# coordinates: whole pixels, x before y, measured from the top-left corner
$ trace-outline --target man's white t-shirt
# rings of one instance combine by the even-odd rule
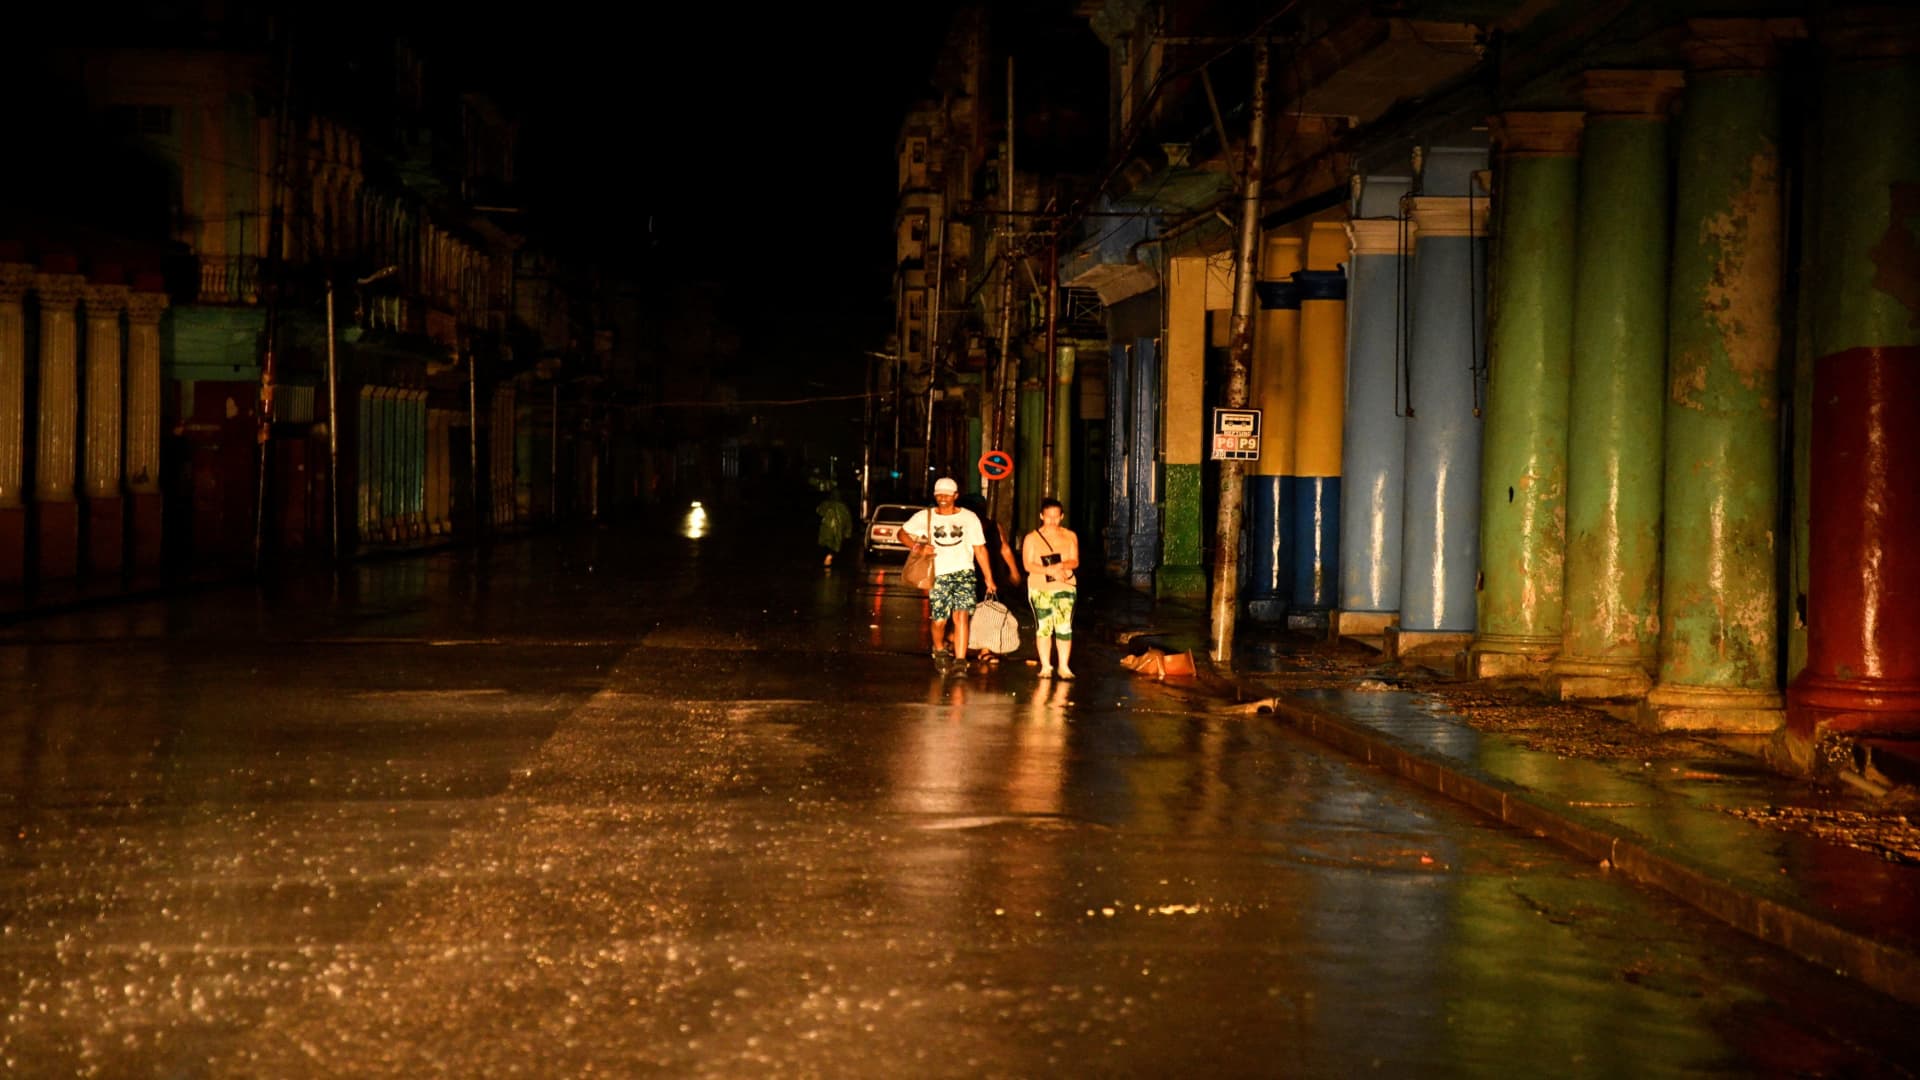
[[[935,548],[935,576],[960,572],[975,566],[974,548],[986,543],[983,526],[974,512],[957,506],[953,514],[945,515],[921,509],[900,528],[904,533],[929,539]]]

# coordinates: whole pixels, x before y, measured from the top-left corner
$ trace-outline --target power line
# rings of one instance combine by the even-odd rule
[[[1187,77],[1220,60],[1265,31],[1273,23],[1297,7],[1300,0],[1288,0],[1277,9],[1262,19],[1251,29],[1206,59],[1170,74],[1170,65],[1163,65],[1148,90],[1146,98],[1137,108],[1131,130],[1125,133],[1099,183],[1090,189],[1091,195],[1069,210],[1062,223],[1063,231],[1076,225],[1091,205],[1091,199],[1097,197],[1120,171],[1146,130],[1160,92],[1173,82]]]
[[[754,407],[775,407],[860,400],[870,397],[882,397],[887,396],[876,392],[818,396],[789,399],[755,399],[727,401],[693,400],[634,403],[625,406],[636,409],[659,408],[717,408]]]

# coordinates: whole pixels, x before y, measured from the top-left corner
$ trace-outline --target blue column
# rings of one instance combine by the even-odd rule
[[[1411,290],[1412,312],[1409,347],[1411,416],[1407,419],[1401,631],[1471,633],[1476,624],[1481,423],[1476,411],[1484,395],[1484,198],[1430,196],[1413,199],[1415,234]]]
[[[1346,439],[1343,461],[1338,607],[1340,611],[1384,615],[1400,611],[1406,423],[1400,414],[1399,328],[1400,278],[1405,266],[1404,244],[1411,244],[1412,228],[1397,218],[1366,218],[1349,222],[1352,250],[1349,308],[1348,374],[1345,413]]]
[[[1106,561],[1109,574],[1114,580],[1126,580],[1130,570],[1133,514],[1128,459],[1132,427],[1130,391],[1134,346],[1127,345],[1115,347],[1110,356],[1108,371],[1108,430],[1107,477],[1109,486],[1108,517],[1105,534]]]
[[[1244,595],[1247,615],[1254,622],[1275,623],[1284,621],[1292,594],[1293,578],[1288,513],[1293,497],[1292,455],[1293,361],[1297,348],[1299,294],[1291,279],[1255,283],[1263,335],[1286,335],[1287,341],[1261,341],[1254,380],[1259,392],[1254,404],[1263,410],[1262,454],[1253,471],[1243,478],[1248,549]],[[1291,259],[1296,265],[1301,257],[1297,238],[1292,242]],[[1276,245],[1269,244],[1267,253],[1276,254]],[[1263,274],[1274,269],[1263,263]]]
[[[1245,476],[1246,526],[1249,546],[1244,587],[1249,618],[1257,622],[1272,623],[1283,621],[1290,598],[1292,576],[1289,568],[1292,560],[1283,510],[1290,500],[1292,478],[1279,475],[1257,474]]]
[[[1309,268],[1293,274],[1301,305],[1299,352],[1296,383],[1295,482],[1291,512],[1293,543],[1291,614],[1311,619],[1310,625],[1320,625],[1335,603],[1338,568],[1339,516],[1344,420],[1346,276],[1341,270]]]
[[[1134,365],[1132,383],[1131,421],[1132,437],[1129,455],[1129,474],[1133,515],[1132,549],[1129,572],[1132,587],[1150,591],[1154,586],[1154,574],[1160,562],[1160,511],[1158,503],[1158,476],[1160,397],[1159,340],[1152,338],[1139,338],[1133,351]]]

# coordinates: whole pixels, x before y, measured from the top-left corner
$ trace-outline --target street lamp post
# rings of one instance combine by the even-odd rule
[[[865,356],[869,358],[865,365],[863,379],[863,437],[861,479],[861,515],[864,522],[870,513],[872,447],[875,435],[874,399],[876,395],[874,360],[897,362],[899,354],[865,350]],[[892,466],[897,470],[897,459]]]
[[[337,563],[341,555],[338,522],[340,506],[338,475],[338,437],[336,331],[333,279],[329,273],[325,288],[325,313],[327,352],[329,487],[330,554],[333,561]]]
[[[333,278],[329,273],[326,280],[325,293],[327,356],[329,467],[331,554],[334,561],[338,562],[341,554],[338,521],[340,506],[338,475],[338,416],[335,293]],[[398,267],[390,265],[356,280],[356,284],[361,287],[396,273]]]

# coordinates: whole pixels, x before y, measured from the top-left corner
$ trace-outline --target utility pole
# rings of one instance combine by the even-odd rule
[[[333,269],[327,271],[325,286],[326,354],[328,437],[329,464],[328,468],[330,509],[328,514],[331,532],[330,552],[336,564],[341,556],[338,519],[340,510],[338,436],[339,419],[338,402],[338,376],[336,346],[335,284]],[[356,310],[363,308],[361,288],[396,272],[398,267],[390,265],[369,275],[356,279]]]
[[[991,450],[1001,448],[1005,417],[1005,387],[1011,350],[1010,345],[1013,284],[1013,272],[1011,248],[1012,238],[1009,231],[1002,230],[1000,243],[1001,285],[1002,291],[999,336],[999,357],[996,364],[995,377],[988,389],[991,394],[991,421],[987,435]],[[1003,481],[988,479],[986,495],[990,514],[999,522],[1004,516],[998,507]]]
[[[550,453],[550,523],[557,525],[560,521],[560,490],[558,484],[561,437],[560,412],[560,391],[559,374],[557,371],[551,388]]]
[[[1043,434],[1042,495],[1049,498],[1056,496],[1055,467],[1056,432],[1055,427],[1055,388],[1058,369],[1057,325],[1058,269],[1058,236],[1048,239],[1047,262],[1048,273],[1045,313],[1045,339],[1046,359],[1043,369]]]
[[[1013,240],[1015,201],[1015,61],[1009,55],[1006,68],[1005,174],[1003,200],[1005,212],[1001,246],[1002,278],[1002,305],[1000,335],[999,379],[994,388],[993,449],[1005,449],[1008,430],[1015,426],[1007,396],[1009,381],[1017,389],[1019,374],[1018,358],[1011,339],[1014,274]],[[1002,481],[988,480],[988,510],[1005,533],[1010,523],[1013,486],[1018,473]]]
[[[276,353],[285,273],[283,256],[285,205],[291,137],[292,34],[291,15],[283,13],[278,24],[282,54],[281,83],[274,126],[274,159],[270,171],[268,235],[265,246],[263,286],[267,302],[263,331],[264,341],[258,407],[256,500],[253,545],[253,567],[257,574],[263,565],[272,423],[274,410]]]
[[[1270,49],[1264,39],[1255,41],[1253,90],[1246,167],[1243,180],[1225,407],[1239,409],[1247,407],[1253,338],[1253,306],[1259,247],[1260,198],[1264,177]],[[1243,461],[1228,459],[1220,461],[1218,512],[1211,606],[1211,656],[1215,663],[1230,666],[1237,618],[1239,545],[1243,521]]]
[[[863,406],[863,428],[866,433],[862,453],[862,520],[867,516],[873,496],[872,470],[875,444],[880,437],[880,421],[878,400],[880,395],[880,363],[899,365],[899,351],[887,353],[868,350],[863,355],[867,358],[863,383],[865,390]],[[890,490],[897,490],[897,485],[891,485]]]
[[[942,337],[942,303],[946,261],[945,252],[947,206],[944,197],[936,203],[936,219],[928,222],[928,236],[932,246],[934,277],[928,313],[928,327],[926,353],[928,384],[927,388],[923,469],[926,475],[922,478],[930,484],[935,477],[934,446],[934,416]],[[942,95],[942,131],[951,133],[951,101],[949,96]],[[951,159],[950,149],[944,137],[938,151],[943,174]]]
[[[901,473],[902,427],[902,413],[906,400],[903,384],[904,360],[907,345],[904,295],[899,295],[902,316],[896,321],[896,333],[892,364],[892,407],[893,425],[892,448],[889,467],[895,481],[892,487],[895,497],[899,497]]]
[[[863,523],[867,520],[870,514],[872,447],[874,436],[874,361],[870,353],[863,357],[863,410],[862,423],[863,431],[860,476],[860,516]]]
[[[479,472],[477,387],[478,383],[478,352],[469,340],[467,345],[469,436],[469,490],[471,523],[474,540],[479,541],[486,531],[486,520],[482,510],[482,487]]]
[[[1015,257],[1012,250],[1013,238],[1009,235],[1006,241],[1006,256],[1003,268],[1003,298],[999,379],[995,386],[996,408],[994,448],[1006,451],[1010,443],[1017,441],[1017,395],[1020,378],[1020,357],[1012,336],[1012,316],[1015,287]],[[1002,481],[990,481],[990,511],[1004,532],[1009,527],[1017,480],[1017,470]]]
[[[333,561],[338,564],[341,554],[339,534],[338,430],[339,424],[335,313],[335,290],[332,270],[328,270],[325,288],[325,314],[327,347],[326,358],[327,380],[328,454],[330,553]]]
[[[944,233],[945,225],[943,216],[935,231],[934,223],[929,222],[929,233],[936,236],[939,242],[935,249],[934,262],[934,279],[928,311],[928,327],[926,343],[926,370],[928,383],[925,398],[925,420],[923,470],[926,474],[922,479],[930,484],[933,479],[934,412],[937,389],[941,326],[940,306],[942,299],[944,268]]]

